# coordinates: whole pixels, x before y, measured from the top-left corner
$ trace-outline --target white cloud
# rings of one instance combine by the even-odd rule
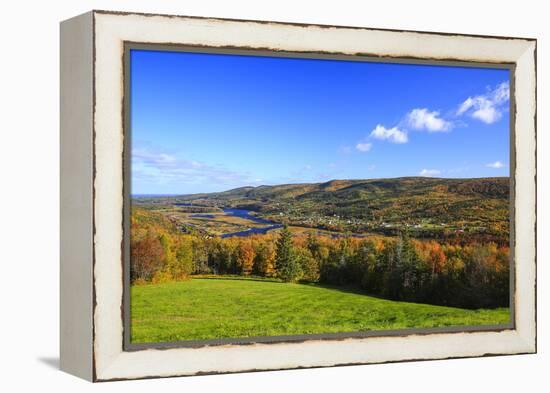
[[[498,85],[496,89],[492,91],[492,93],[493,101],[497,104],[503,104],[509,101],[510,95],[509,82],[502,82],[502,83]]]
[[[174,154],[170,154],[158,149],[154,149],[141,147],[133,149],[131,158],[132,162],[132,178],[150,184],[172,184],[176,185],[205,183],[222,184],[229,186],[244,184],[253,184],[257,183],[256,179],[251,178],[249,174],[236,172],[219,166],[210,165],[196,161],[181,158]]]
[[[496,162],[486,164],[486,167],[497,169],[503,168],[505,165],[500,161],[494,161]]]
[[[440,112],[436,111],[430,111],[426,108],[418,108],[414,109],[407,114],[406,120],[408,125],[414,129],[421,130],[426,130],[430,132],[440,132],[449,131],[452,127],[452,123],[440,117]]]
[[[472,98],[470,97],[465,101],[463,102],[459,109],[458,114],[460,115],[466,112],[466,111],[470,111],[470,116],[483,122],[487,124],[491,124],[495,122],[500,119],[502,115],[501,111],[496,108],[492,101],[481,96]]]
[[[364,142],[360,143],[357,143],[356,148],[358,151],[362,152],[366,152],[370,151],[372,147],[372,143],[369,143]]]
[[[397,127],[390,128],[386,128],[382,125],[379,124],[371,133],[370,136],[376,138],[376,139],[387,140],[394,143],[401,144],[408,142],[408,137],[406,132],[401,130]]]
[[[494,89],[489,91],[485,94],[467,98],[459,107],[456,114],[459,116],[466,114],[487,124],[491,124],[496,122],[502,117],[502,113],[506,110],[506,105],[509,100],[510,94],[508,82],[503,82]]]
[[[419,174],[420,176],[431,177],[436,176],[441,174],[441,171],[436,169],[422,169],[420,173]]]

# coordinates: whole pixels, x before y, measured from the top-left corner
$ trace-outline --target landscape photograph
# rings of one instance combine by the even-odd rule
[[[380,332],[407,329],[494,327],[510,324],[510,187],[510,73],[509,69],[458,65],[413,64],[366,59],[323,59],[142,49],[129,50],[129,188],[130,213],[125,224],[129,233],[129,342],[137,344],[295,336]]]

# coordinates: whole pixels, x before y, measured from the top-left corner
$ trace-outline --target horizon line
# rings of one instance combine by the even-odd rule
[[[130,193],[130,197],[142,197],[183,196],[202,194],[207,194],[220,193],[243,188],[249,188],[270,187],[290,185],[303,185],[322,184],[337,181],[360,181],[383,180],[412,179],[417,179],[464,180],[489,179],[510,178],[510,176],[494,176],[472,177],[465,178],[459,177],[437,177],[417,175],[413,176],[383,177],[379,178],[345,178],[331,179],[326,181],[312,182],[297,182],[269,184],[263,184],[255,186],[251,185],[246,185],[229,188],[221,191],[203,192],[181,193]]]

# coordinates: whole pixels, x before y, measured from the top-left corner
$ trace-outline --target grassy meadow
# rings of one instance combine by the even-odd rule
[[[194,278],[184,281],[153,284],[133,285],[131,289],[131,342],[139,343],[248,337],[346,332],[411,328],[422,328],[473,325],[502,324],[509,322],[509,308],[471,310],[388,300],[369,296],[357,291],[315,284],[284,283],[270,279],[234,277],[219,278]]]

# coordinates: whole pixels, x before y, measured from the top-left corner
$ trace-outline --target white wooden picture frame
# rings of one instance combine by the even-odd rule
[[[91,381],[98,381],[286,369],[433,359],[532,353],[536,350],[536,39],[491,37],[348,27],[308,25],[176,16],[92,11],[61,23],[61,366],[63,370]],[[506,329],[457,331],[436,330],[358,337],[314,338],[297,341],[238,343],[185,347],[127,349],[124,344],[124,295],[125,291],[124,262],[124,56],[126,43],[134,43],[224,49],[293,53],[299,56],[364,56],[381,59],[421,62],[470,62],[488,64],[506,64],[513,68],[512,94],[514,99],[512,152],[514,164],[512,174],[513,222],[513,322]]]

